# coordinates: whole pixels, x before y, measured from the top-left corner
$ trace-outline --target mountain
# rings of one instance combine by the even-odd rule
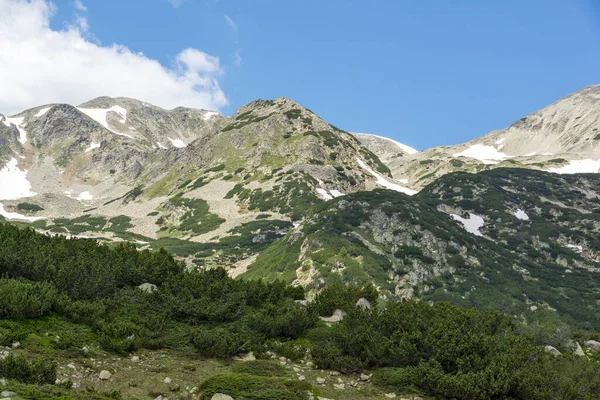
[[[595,311],[599,300],[596,284],[600,270],[600,243],[596,239],[600,225],[600,191],[594,174],[568,174],[572,172],[597,172],[596,163],[599,86],[588,87],[522,119],[504,130],[495,131],[462,145],[433,148],[419,152],[403,144],[374,135],[347,132],[327,123],[308,109],[287,98],[252,101],[227,118],[213,111],[178,108],[169,111],[134,99],[101,97],[76,107],[64,104],[40,106],[10,117],[0,116],[0,217],[14,224],[31,226],[44,233],[111,241],[130,241],[145,249],[165,248],[187,263],[189,268],[225,267],[232,277],[279,279],[305,287],[312,296],[330,282],[374,283],[383,298],[416,298],[430,301],[447,300],[466,306],[499,309],[530,322],[549,321],[597,330],[599,322]]]
[[[386,163],[392,172],[394,178],[403,182],[412,189],[419,190],[434,180],[445,174],[456,171],[477,172],[495,168],[526,168],[561,173],[597,173],[600,167],[600,85],[587,87],[527,116],[520,119],[505,129],[493,131],[461,145],[436,147],[419,152],[390,159],[387,155],[388,148],[365,143],[365,145],[381,158],[389,159]]]
[[[284,97],[273,101],[257,100],[242,107],[230,118],[211,111],[180,108],[165,110],[134,99],[101,97],[76,107],[63,104],[38,107],[11,117],[0,117],[0,136],[4,166],[0,173],[3,182],[12,182],[0,191],[1,213],[8,220],[33,222],[36,228],[48,232],[116,240],[135,240],[139,245],[164,246],[182,256],[193,256],[199,246],[216,245],[221,238],[243,236],[238,232],[261,229],[275,232],[301,218],[304,212],[315,204],[349,192],[375,187],[375,181],[398,190],[404,189],[390,179],[388,168],[352,135],[330,125],[305,108]],[[239,258],[251,255],[244,252]]]

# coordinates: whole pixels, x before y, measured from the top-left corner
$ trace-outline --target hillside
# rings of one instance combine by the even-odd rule
[[[461,171],[474,173],[495,168],[523,168],[561,173],[597,173],[600,167],[600,84],[585,88],[518,120],[505,129],[492,131],[463,144],[436,147],[416,153],[390,159],[387,163],[394,177],[413,189],[419,190],[444,174]],[[387,149],[364,143],[380,157],[387,157]]]

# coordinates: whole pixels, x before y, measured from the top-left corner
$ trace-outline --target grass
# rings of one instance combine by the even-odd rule
[[[20,210],[24,211],[35,212],[44,210],[44,208],[36,204],[26,202],[22,202],[17,205],[17,209]]]

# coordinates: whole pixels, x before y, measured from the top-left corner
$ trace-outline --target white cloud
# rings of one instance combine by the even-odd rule
[[[180,7],[183,4],[184,0],[168,0],[171,5],[176,8]]]
[[[74,3],[74,7],[79,11],[83,12],[87,12],[87,7],[83,4],[81,0],[75,0]]]
[[[224,15],[224,17],[227,23],[233,30],[237,32],[237,24],[233,21],[234,20],[227,15]]]
[[[234,54],[235,62],[236,65],[239,66],[241,65],[242,61],[242,59],[241,54],[239,49],[237,49]]]
[[[157,62],[120,44],[102,45],[86,40],[87,21],[83,19],[61,31],[50,29],[50,20],[55,11],[53,3],[47,0],[0,0],[0,72],[0,112],[10,115],[41,104],[61,102],[78,104],[99,96],[127,96],[147,101],[166,108],[184,106],[217,110],[228,103],[217,79],[222,73],[219,58],[192,48],[185,49],[178,54],[171,67],[166,67]]]

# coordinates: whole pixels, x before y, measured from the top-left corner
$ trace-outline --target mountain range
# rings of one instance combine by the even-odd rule
[[[134,99],[101,97],[77,106],[62,104],[43,105],[9,117],[0,114],[0,216],[11,223],[30,226],[41,232],[106,241],[131,241],[141,248],[167,248],[193,268],[225,267],[234,277],[279,279],[301,285],[314,294],[327,282],[373,283],[383,297],[419,298],[430,301],[448,300],[461,305],[498,309],[529,321],[566,322],[589,330],[600,327],[598,280],[600,272],[600,185],[597,174],[600,167],[600,86],[590,86],[516,121],[505,129],[493,131],[466,143],[420,151],[382,136],[349,132],[329,124],[308,109],[287,98],[252,101],[228,117],[213,111],[182,108],[167,110]]]

